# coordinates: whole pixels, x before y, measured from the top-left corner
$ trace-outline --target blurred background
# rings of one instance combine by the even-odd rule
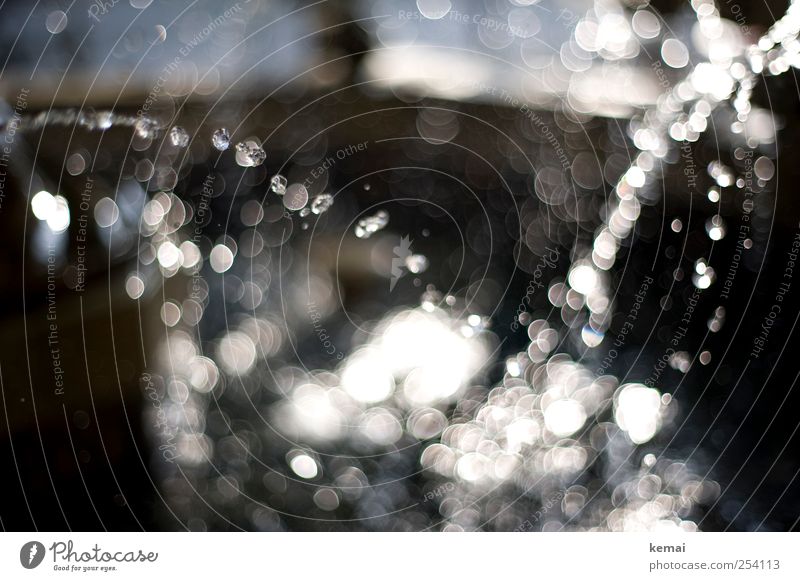
[[[3,249],[0,351],[0,458],[6,474],[0,509],[3,530],[197,530],[446,531],[797,530],[800,513],[795,337],[800,212],[794,193],[798,116],[796,15],[784,1],[490,0],[264,1],[53,0],[0,5],[0,214]]]

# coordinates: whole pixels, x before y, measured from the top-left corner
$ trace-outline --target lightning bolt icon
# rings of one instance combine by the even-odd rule
[[[390,292],[393,290],[397,282],[405,273],[404,267],[406,259],[411,255],[411,242],[409,236],[405,236],[400,239],[400,243],[393,248],[393,257],[391,265]]]

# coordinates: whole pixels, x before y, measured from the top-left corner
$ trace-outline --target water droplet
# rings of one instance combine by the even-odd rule
[[[307,479],[312,479],[316,477],[319,472],[317,464],[314,459],[306,454],[300,454],[293,457],[290,462],[290,466],[294,473],[302,478]]]
[[[47,191],[39,191],[31,200],[31,207],[35,217],[40,220],[47,220],[48,216],[56,210],[56,204],[55,197]]]
[[[250,140],[237,143],[236,148],[236,163],[243,167],[255,167],[261,165],[266,159],[266,153],[263,149],[257,142]]]
[[[134,130],[139,137],[143,139],[150,139],[154,137],[156,133],[156,122],[151,119],[142,117],[136,120],[134,124]]]
[[[287,184],[287,180],[283,175],[277,174],[271,178],[270,184],[270,188],[275,194],[283,196],[286,192]]]
[[[306,217],[310,215],[311,211],[311,209],[307,207],[306,207],[302,209],[301,209],[299,213],[300,217]]]
[[[112,127],[114,119],[114,117],[112,113],[108,111],[101,111],[95,114],[95,124],[98,129],[104,131]]]
[[[317,196],[312,200],[311,205],[311,211],[315,214],[319,215],[325,212],[333,205],[334,199],[332,195],[328,194],[322,194]]]
[[[703,365],[707,365],[710,363],[711,359],[711,353],[708,351],[704,351],[700,354],[699,359],[701,364]]]
[[[689,355],[686,351],[678,351],[671,355],[669,359],[669,364],[672,368],[684,373],[688,372],[691,365],[691,359]]]
[[[380,210],[372,216],[365,217],[358,222],[355,228],[355,235],[359,238],[366,239],[376,232],[381,230],[388,224],[389,214],[384,210]]]
[[[726,312],[724,307],[720,306],[715,309],[714,313],[707,323],[708,329],[712,332],[718,332],[722,327],[725,321]]]
[[[78,124],[81,125],[89,130],[105,130],[111,127],[114,121],[114,114],[109,111],[105,111],[95,112],[90,110],[81,114],[78,119]]]
[[[705,225],[706,231],[710,239],[717,241],[723,239],[726,233],[726,226],[723,218],[719,215],[714,215],[706,221]]]
[[[406,257],[405,262],[406,267],[410,272],[414,274],[418,274],[423,272],[427,269],[429,264],[428,260],[424,255],[418,254],[413,254]]]
[[[715,203],[719,202],[720,198],[720,193],[718,189],[719,188],[713,187],[708,190],[707,197],[710,202]]]
[[[646,180],[646,175],[642,169],[636,166],[632,166],[625,174],[625,178],[628,183],[631,187],[637,188],[641,188],[645,184]]]
[[[442,300],[442,294],[435,289],[432,285],[428,285],[425,292],[421,295],[421,305],[424,310],[432,313]]]
[[[695,286],[700,289],[707,289],[713,284],[716,279],[716,275],[714,269],[707,265],[704,260],[700,259],[695,264],[695,272],[692,277],[692,280]]]
[[[714,178],[717,183],[720,187],[730,187],[734,182],[734,174],[730,169],[718,161],[712,161],[708,167],[708,172],[711,177]]]
[[[513,377],[519,377],[521,373],[521,367],[519,362],[516,357],[506,359],[506,369],[507,373]]]
[[[224,151],[228,149],[230,145],[230,136],[226,128],[221,128],[213,132],[212,138],[212,146],[219,151]]]
[[[70,224],[70,212],[67,199],[60,195],[54,196],[55,206],[53,210],[46,218],[46,223],[53,233],[60,233],[66,231]]]
[[[170,130],[169,134],[170,140],[173,146],[183,148],[187,146],[189,142],[189,136],[185,129],[179,126],[173,126]]]
[[[681,231],[683,226],[682,221],[678,218],[677,218],[672,221],[671,226],[672,231],[677,233]]]
[[[703,259],[698,259],[695,263],[695,272],[702,275],[707,269],[708,267],[706,261]]]

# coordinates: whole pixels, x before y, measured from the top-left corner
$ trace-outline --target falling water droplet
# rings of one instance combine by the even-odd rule
[[[154,137],[156,133],[156,123],[151,119],[142,117],[136,120],[134,124],[134,130],[139,137],[143,139],[150,139]]]
[[[700,259],[695,262],[695,272],[692,277],[692,280],[695,286],[700,289],[706,289],[710,287],[716,279],[716,275],[714,269],[707,265],[706,261],[704,259]]]
[[[679,351],[672,354],[669,358],[669,364],[672,368],[684,373],[688,372],[691,365],[691,359],[689,355],[686,351]]]
[[[429,264],[428,260],[424,255],[418,254],[413,254],[406,257],[405,262],[406,267],[410,272],[414,274],[418,274],[423,272],[427,269]]]
[[[112,127],[114,119],[113,113],[106,111],[102,111],[95,114],[95,123],[97,128],[104,131]]]
[[[189,136],[185,129],[179,126],[173,126],[170,130],[169,134],[170,140],[173,146],[183,148],[187,146],[189,142]]]
[[[366,239],[376,232],[384,228],[388,224],[389,214],[384,210],[380,210],[372,216],[365,217],[358,222],[355,228],[355,235],[359,238]]]
[[[266,159],[266,153],[263,149],[257,142],[250,140],[237,143],[236,148],[236,160],[239,165],[243,167],[255,167],[261,165]]]
[[[311,211],[315,214],[319,215],[327,211],[333,204],[334,199],[332,195],[328,194],[322,194],[317,196],[312,200],[311,205]]]
[[[707,323],[708,329],[712,332],[718,332],[722,327],[725,321],[726,312],[724,307],[720,306],[715,309],[714,313]]]
[[[421,305],[424,310],[432,313],[442,300],[442,294],[432,285],[428,285],[425,292],[421,295]]]
[[[220,128],[215,131],[212,136],[212,145],[219,151],[224,151],[228,149],[230,145],[230,136],[228,131],[224,128]]]
[[[706,221],[705,228],[709,238],[715,241],[720,240],[726,235],[726,226],[723,218],[719,215],[714,215]]]
[[[712,161],[708,167],[708,172],[711,177],[714,178],[717,183],[720,187],[728,187],[734,184],[734,174],[730,169],[719,161]]]
[[[271,190],[278,195],[283,196],[286,192],[287,184],[287,180],[283,175],[277,174],[271,178],[270,185]]]

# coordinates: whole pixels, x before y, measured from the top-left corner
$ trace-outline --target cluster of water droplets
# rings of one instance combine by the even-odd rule
[[[379,210],[374,214],[360,219],[356,225],[354,230],[356,237],[364,239],[369,238],[373,234],[385,228],[389,220],[389,215],[387,211],[383,210]]]
[[[763,60],[789,62],[789,57],[780,52],[797,44],[798,18],[794,2],[785,16],[753,47],[746,48],[738,32],[725,24],[712,0],[693,0],[692,4],[708,60],[696,64],[685,77],[659,97],[655,106],[633,120],[628,131],[637,154],[614,188],[614,195],[609,202],[604,223],[595,236],[589,252],[576,246],[568,279],[571,287],[585,296],[589,315],[588,326],[593,330],[592,339],[608,330],[613,309],[611,288],[605,283],[607,271],[614,265],[623,241],[631,235],[640,216],[642,203],[652,204],[660,195],[665,166],[681,161],[686,162],[687,188],[692,192],[699,178],[693,166],[693,145],[708,128],[711,117],[718,109],[730,105],[736,113],[729,127],[733,135],[743,134],[743,144],[736,151],[754,150],[762,143],[771,143],[774,139],[774,126],[760,114],[756,124],[747,125],[752,113],[751,96]],[[708,173],[717,185],[708,191],[709,202],[720,203],[720,192],[729,187],[745,188],[745,180],[719,160],[708,165]],[[723,239],[728,229],[721,216],[715,214],[706,223],[706,232],[712,241]],[[699,288],[707,288],[715,281],[714,270],[703,263],[692,279]],[[763,185],[774,176],[774,165],[768,157],[759,156],[755,163],[762,169],[756,172]],[[682,221],[676,217],[671,226],[674,232],[682,230]],[[782,48],[772,48],[778,42]],[[752,200],[746,202],[752,210]],[[777,66],[774,74],[783,69]]]

